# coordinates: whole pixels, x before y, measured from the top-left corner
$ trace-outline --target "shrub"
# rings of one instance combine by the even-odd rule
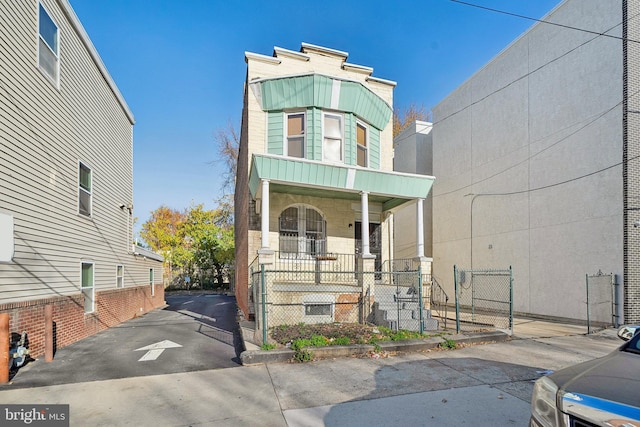
[[[443,338],[444,341],[439,344],[439,347],[445,349],[454,349],[457,347],[457,343],[453,340],[447,338]]]
[[[332,345],[348,345],[352,342],[351,341],[348,337],[337,337],[339,338],[335,338],[334,340],[329,343]]]

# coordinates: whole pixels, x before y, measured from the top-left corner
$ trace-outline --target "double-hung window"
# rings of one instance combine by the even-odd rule
[[[59,30],[50,16],[41,4],[39,4],[39,14],[38,25],[39,33],[38,56],[38,63],[41,70],[48,76],[49,76],[56,85],[58,84],[59,66]]]
[[[89,262],[82,262],[81,267],[81,287],[82,293],[84,297],[84,313],[90,313],[94,311],[95,307],[94,301],[95,297],[94,280],[94,264]]]
[[[343,162],[343,120],[341,115],[326,113],[324,113],[323,118],[323,159],[330,162]]]
[[[92,173],[90,168],[80,162],[79,165],[79,180],[78,199],[79,213],[86,216],[91,216],[92,208]]]
[[[124,266],[122,265],[117,265],[116,268],[116,287],[119,288],[123,288],[124,286]]]
[[[285,147],[285,155],[292,157],[305,158],[305,113],[291,113],[286,115],[286,122],[287,128],[286,132],[287,136]]]
[[[357,148],[357,166],[368,167],[368,130],[366,126],[359,122],[357,122],[356,130]]]

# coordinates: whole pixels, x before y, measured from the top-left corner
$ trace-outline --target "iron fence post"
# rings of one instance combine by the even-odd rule
[[[418,288],[419,296],[418,294],[419,306],[419,320],[420,322],[419,331],[421,335],[424,333],[424,328],[423,305],[424,307],[423,300],[423,291],[422,287],[423,283],[422,279],[421,264],[418,267]]]
[[[265,265],[261,263],[261,280],[262,302],[262,307],[263,329],[263,345],[267,344],[267,332],[266,309],[266,296],[265,273]]]

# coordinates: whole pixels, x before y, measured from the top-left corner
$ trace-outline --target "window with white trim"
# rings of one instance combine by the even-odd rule
[[[336,114],[324,113],[323,116],[323,160],[331,162],[343,162],[343,119],[341,115]]]
[[[122,265],[117,265],[116,268],[116,287],[119,288],[123,288],[124,286],[124,266]]]
[[[95,298],[94,277],[94,264],[89,262],[81,262],[81,287],[82,293],[84,297],[84,313],[92,313],[95,308],[94,296]]]
[[[302,111],[297,113],[292,113],[286,114],[286,128],[285,155],[292,157],[305,158],[305,115]]]
[[[321,213],[312,208],[302,205],[298,205],[289,207],[282,212],[279,218],[279,248],[281,253],[286,254],[300,254],[313,255],[326,253],[326,240],[325,221]]]
[[[153,296],[155,295],[154,276],[154,270],[155,269],[151,268],[149,270],[149,280],[151,287],[151,295]]]
[[[356,128],[357,154],[357,166],[368,167],[368,128],[363,124],[357,121]]]
[[[41,70],[48,76],[49,76],[56,85],[58,84],[59,68],[59,29],[42,4],[39,4],[38,25],[39,40],[38,45],[38,63]]]
[[[90,217],[92,212],[92,173],[89,167],[80,162],[79,165],[79,178],[78,201],[78,208],[80,214]]]

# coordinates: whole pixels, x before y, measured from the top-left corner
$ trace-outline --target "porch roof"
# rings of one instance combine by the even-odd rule
[[[263,154],[253,154],[249,181],[249,186],[252,197],[256,199],[261,198],[261,180],[265,179],[270,181],[270,190],[274,192],[339,199],[360,200],[360,193],[369,192],[369,201],[382,203],[384,210],[389,210],[413,200],[427,197],[435,178],[431,176],[368,169],[344,165],[329,164],[303,159]]]

